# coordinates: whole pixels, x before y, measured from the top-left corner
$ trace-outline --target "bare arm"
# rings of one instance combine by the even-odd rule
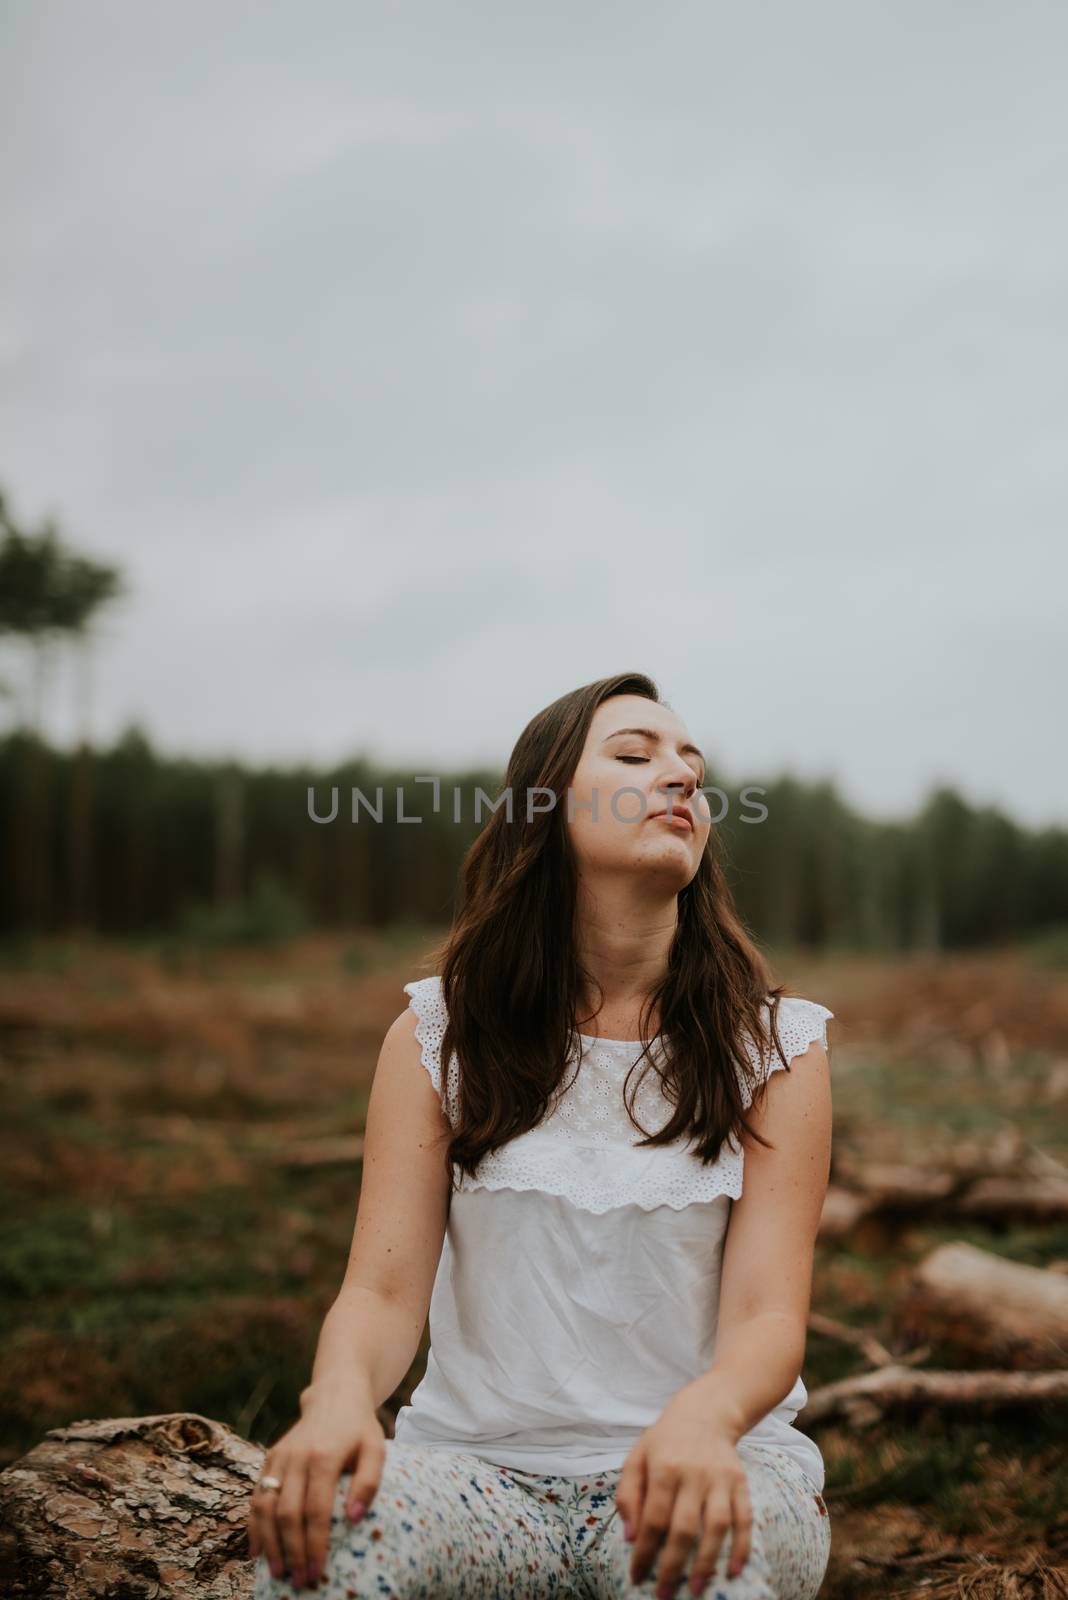
[[[301,1396],[301,1418],[266,1455],[263,1474],[280,1482],[277,1489],[257,1487],[252,1504],[250,1543],[254,1555],[265,1554],[276,1578],[288,1571],[296,1588],[316,1581],[325,1562],[335,1490],[342,1471],[352,1471],[346,1504],[368,1506],[377,1488],[385,1453],[385,1436],[375,1411],[403,1379],[419,1347],[444,1238],[449,1205],[449,1176],[444,1154],[452,1131],[420,1056],[414,1013],[410,1009],[397,1017],[385,1036],[373,1080],[366,1121],[363,1168],[353,1240],[341,1289],[323,1321],[311,1381]]]
[[[746,1472],[736,1450],[741,1436],[785,1397],[802,1367],[817,1231],[828,1180],[831,1149],[831,1101],[828,1050],[822,1043],[814,1043],[783,1072],[775,1071],[750,1111],[749,1122],[773,1147],[746,1148],[743,1195],[732,1204],[724,1247],[714,1359],[709,1369],[678,1392],[626,1461],[617,1487],[616,1504],[636,1535],[630,1577],[641,1584],[666,1534],[657,1580],[672,1591],[694,1549],[691,1581],[703,1584],[714,1572],[724,1538],[730,1532],[729,1578],[737,1575],[750,1553],[752,1516]]]
[[[451,1130],[425,1068],[414,1036],[415,1016],[409,1009],[396,1019],[385,1036],[371,1090],[366,1123],[362,1179],[353,1239],[342,1287],[324,1320],[309,1385],[302,1395],[302,1410],[322,1393],[359,1386],[376,1408],[391,1396],[415,1358],[426,1321],[433,1284],[443,1245],[449,1200],[445,1150]]]
[[[732,1204],[724,1248],[715,1356],[711,1366],[692,1388],[711,1400],[737,1440],[786,1397],[803,1365],[816,1239],[829,1178],[832,1135],[832,1106],[828,1050],[818,1041],[792,1061],[789,1071],[774,1072],[750,1115],[751,1124],[776,1147],[771,1150],[755,1144],[746,1150],[743,1195]]]

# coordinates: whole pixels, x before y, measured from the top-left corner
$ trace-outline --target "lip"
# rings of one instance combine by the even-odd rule
[[[649,820],[654,820],[658,818],[662,818],[675,825],[680,825],[692,833],[694,827],[693,816],[688,806],[680,805],[672,808],[670,812],[666,810],[651,814]]]

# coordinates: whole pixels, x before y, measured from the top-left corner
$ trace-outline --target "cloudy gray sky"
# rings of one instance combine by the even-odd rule
[[[1064,734],[1068,380],[1068,14],[1058,3],[974,4],[596,4],[124,3],[4,5],[0,481],[21,521],[53,515],[79,547],[122,564],[133,593],[101,626],[95,680],[96,730],[110,738],[135,716],[166,749],[253,757],[502,762],[527,718],[565,689],[621,669],[650,671],[711,756],[743,782],[782,771],[837,778],[846,797],[877,815],[902,814],[941,780],[1039,823],[1068,815]],[[49,696],[54,736],[73,727],[73,686],[60,672]]]

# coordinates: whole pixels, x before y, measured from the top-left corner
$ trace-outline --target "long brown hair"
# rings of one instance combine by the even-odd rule
[[[474,1175],[482,1156],[535,1127],[547,1112],[578,1042],[577,1008],[594,979],[581,969],[573,933],[578,874],[561,805],[581,756],[592,717],[603,701],[620,694],[639,695],[664,705],[654,681],[643,673],[621,673],[572,690],[541,710],[525,727],[512,751],[501,793],[521,799],[510,815],[502,802],[469,849],[462,864],[458,905],[449,934],[430,959],[440,971],[447,1022],[440,1053],[443,1068],[455,1053],[460,1068],[459,1117],[446,1153],[450,1168]],[[770,987],[767,964],[742,925],[718,858],[719,840],[713,827],[694,879],[678,894],[678,923],[665,974],[641,1010],[640,1041],[650,1062],[649,1018],[659,1012],[660,1031],[671,1038],[663,1081],[676,1112],[658,1133],[639,1140],[641,1147],[664,1144],[691,1133],[695,1158],[712,1163],[728,1135],[745,1133],[769,1145],[746,1121],[736,1063],[753,1093],[762,1085],[740,1041],[746,1032],[765,1058],[772,1041],[782,1057],[775,1015],[784,986]],[[529,817],[525,797],[534,787],[553,792],[556,804]],[[762,1006],[772,1000],[769,1027]]]

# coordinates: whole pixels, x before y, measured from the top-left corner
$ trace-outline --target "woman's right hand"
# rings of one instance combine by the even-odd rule
[[[339,1477],[345,1472],[353,1473],[344,1508],[349,1519],[355,1522],[365,1513],[378,1487],[385,1456],[385,1434],[370,1398],[353,1385],[312,1386],[302,1394],[300,1419],[266,1454],[252,1499],[249,1530],[251,1556],[264,1555],[276,1580],[288,1574],[294,1588],[314,1585],[322,1574],[329,1546],[332,1513]],[[281,1489],[263,1488],[263,1477],[279,1479]]]

